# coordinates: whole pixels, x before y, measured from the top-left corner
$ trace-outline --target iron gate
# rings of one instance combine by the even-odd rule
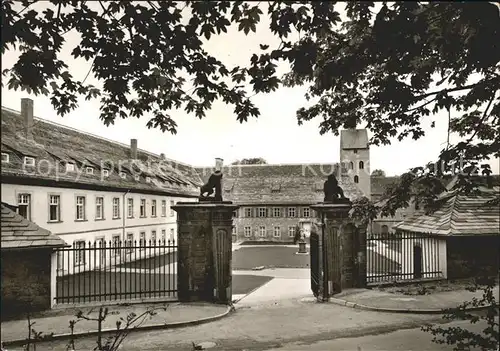
[[[138,299],[167,298],[177,300],[177,247],[175,241],[150,241],[142,240],[138,242],[130,240],[123,242],[117,238],[108,242],[101,240],[94,242],[75,241],[72,247],[57,249],[56,253],[57,257],[56,295],[55,300],[56,304],[74,304],[104,301],[117,301],[121,302]]]
[[[311,289],[315,297],[318,297],[319,293],[320,280],[319,261],[319,237],[317,233],[311,231],[310,238],[310,268],[311,272],[310,276],[311,282]]]

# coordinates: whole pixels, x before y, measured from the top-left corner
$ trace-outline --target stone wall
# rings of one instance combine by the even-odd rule
[[[29,307],[32,312],[45,310],[51,307],[50,294],[51,262],[52,249],[33,249],[29,250],[11,250],[13,251],[2,250],[1,255],[1,313],[2,319],[12,317],[22,316]]]
[[[447,271],[449,279],[468,278],[478,276],[478,273],[485,272],[490,275],[497,275],[499,268],[499,256],[500,236],[495,236],[475,237],[456,237],[448,238],[447,243]]]

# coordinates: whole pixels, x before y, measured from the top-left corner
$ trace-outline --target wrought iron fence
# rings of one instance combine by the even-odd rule
[[[177,299],[177,247],[175,241],[134,241],[128,240],[124,242],[116,239],[108,242],[101,240],[93,242],[76,241],[72,246],[56,250],[57,260],[56,289],[56,304],[76,304],[99,301],[126,301],[130,300],[160,298]]]
[[[372,237],[367,240],[367,283],[390,282],[394,281],[430,278],[439,278],[443,277],[442,269],[446,264],[446,245],[445,241],[437,237],[416,233],[396,233]]]

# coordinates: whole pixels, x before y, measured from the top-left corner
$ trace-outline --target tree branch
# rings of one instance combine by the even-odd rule
[[[468,139],[467,144],[470,143],[477,133],[479,129],[479,127],[485,120],[488,115],[487,114],[488,111],[491,106],[492,102],[495,100],[496,92],[497,91],[495,91],[490,99],[481,119],[478,124],[472,136]]]

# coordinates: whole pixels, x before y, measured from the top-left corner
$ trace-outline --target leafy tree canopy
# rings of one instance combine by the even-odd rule
[[[372,171],[371,176],[375,176],[384,177],[386,176],[385,171],[384,171],[380,169],[376,169]]]
[[[500,157],[500,104],[497,92],[500,84],[500,15],[495,5],[487,2],[383,2],[375,6],[374,2],[301,2],[270,1],[266,3],[231,1],[192,1],[184,2],[150,1],[99,1],[51,0],[42,13],[32,9],[33,1],[2,1],[2,52],[16,48],[22,52],[14,66],[3,71],[9,89],[21,88],[33,93],[50,95],[53,106],[62,116],[77,107],[77,97],[100,98],[101,118],[107,126],[117,118],[139,117],[147,113],[153,116],[146,126],[176,133],[176,123],[167,112],[179,107],[202,118],[217,98],[234,106],[235,117],[241,122],[260,115],[243,84],[250,84],[254,94],[271,92],[282,86],[309,85],[307,97],[315,103],[296,112],[299,124],[317,117],[321,118],[320,133],[338,133],[339,129],[360,126],[373,131],[373,145],[388,144],[393,137],[401,140],[408,137],[418,139],[424,135],[423,118],[445,110],[450,110],[450,132],[458,134],[463,140],[446,148],[439,155],[440,167],[421,167],[402,177],[402,182],[420,180],[435,190],[440,190],[437,179],[453,170],[460,158],[467,162],[462,172],[471,173],[478,163],[492,156]],[[247,34],[254,31],[264,15],[270,17],[270,30],[282,43],[277,49],[264,44],[250,57],[247,67],[228,67],[218,58],[205,52],[201,36],[207,39],[224,32],[232,25]],[[103,85],[97,88],[75,78],[61,56],[65,35],[70,31],[78,32],[81,40],[71,49],[71,55],[91,62],[91,72]],[[290,63],[291,73],[279,78],[276,69],[279,62]],[[345,6],[346,16],[341,20],[339,6]],[[98,11],[90,3],[99,3]]]
[[[267,162],[265,159],[261,158],[250,158],[246,159],[246,158],[241,160],[233,162],[232,165],[244,165],[263,164],[267,164]]]

